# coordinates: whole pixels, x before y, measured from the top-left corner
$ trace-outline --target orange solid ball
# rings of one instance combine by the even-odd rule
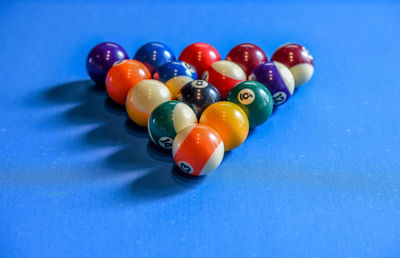
[[[144,64],[138,61],[134,60],[125,60],[114,64],[108,72],[106,78],[106,89],[109,97],[117,103],[121,105],[125,105],[127,95],[130,89],[142,80],[151,78],[151,74]]]
[[[239,146],[244,142],[247,137],[249,130],[249,122],[246,114],[238,105],[231,102],[224,101],[220,101],[213,104],[206,108],[202,114],[200,118],[200,122],[208,125],[215,129],[221,137],[224,143],[225,149],[227,151],[231,150]]]

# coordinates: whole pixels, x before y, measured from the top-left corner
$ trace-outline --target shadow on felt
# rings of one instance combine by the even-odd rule
[[[143,201],[149,201],[156,198],[157,199],[166,198],[194,188],[199,185],[204,181],[205,177],[201,177],[193,176],[183,173],[179,169],[176,165],[172,165],[166,166],[159,167],[150,171],[131,183],[129,183],[125,188],[125,192],[128,193],[122,196],[133,196]]]
[[[137,125],[128,118],[124,106],[116,104],[108,97],[104,88],[96,85],[92,82],[88,80],[83,80],[64,84],[53,87],[44,93],[44,97],[48,102],[62,104],[76,104],[61,115],[63,122],[70,126],[87,125],[94,125],[93,128],[86,132],[82,136],[83,142],[95,148],[120,147],[118,150],[106,157],[103,164],[107,168],[107,172],[120,173],[131,173],[145,169],[147,173],[136,179],[130,184],[131,190],[127,192],[137,196],[145,196],[148,200],[178,193],[188,188],[187,186],[195,185],[203,181],[189,176],[182,181],[183,176],[176,167],[171,170],[170,166],[174,163],[170,151],[163,150],[150,141],[148,137],[147,129]],[[66,126],[67,130],[71,130]]]

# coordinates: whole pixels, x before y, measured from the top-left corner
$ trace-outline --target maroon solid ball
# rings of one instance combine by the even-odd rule
[[[226,58],[226,60],[232,61],[240,65],[245,72],[247,76],[249,75],[256,66],[260,64],[268,61],[267,57],[263,50],[255,44],[249,43],[241,43],[230,50]]]
[[[284,65],[289,68],[293,75],[295,82],[296,87],[305,84],[312,77],[314,70],[314,61],[312,56],[308,50],[304,46],[297,44],[293,43],[289,43],[282,46],[277,49],[273,55],[271,59],[273,61],[278,62]]]

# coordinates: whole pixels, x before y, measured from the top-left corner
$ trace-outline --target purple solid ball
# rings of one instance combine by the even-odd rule
[[[260,64],[252,71],[249,77],[249,80],[257,81],[263,84],[270,92],[276,106],[285,103],[289,97],[293,94],[294,88],[294,79],[289,69],[283,65],[272,61]]]
[[[86,64],[86,68],[88,73],[90,77],[97,85],[104,86],[107,73],[112,66],[115,62],[124,60],[129,58],[127,52],[119,45],[115,43],[111,42],[104,42],[95,46],[90,52],[87,58]]]

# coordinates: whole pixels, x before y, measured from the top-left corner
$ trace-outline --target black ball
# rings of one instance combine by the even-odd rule
[[[222,100],[221,96],[218,90],[214,86],[203,80],[194,80],[194,81],[187,83],[180,91],[177,96],[177,100],[184,102],[192,108],[199,119],[205,109],[212,104]]]

